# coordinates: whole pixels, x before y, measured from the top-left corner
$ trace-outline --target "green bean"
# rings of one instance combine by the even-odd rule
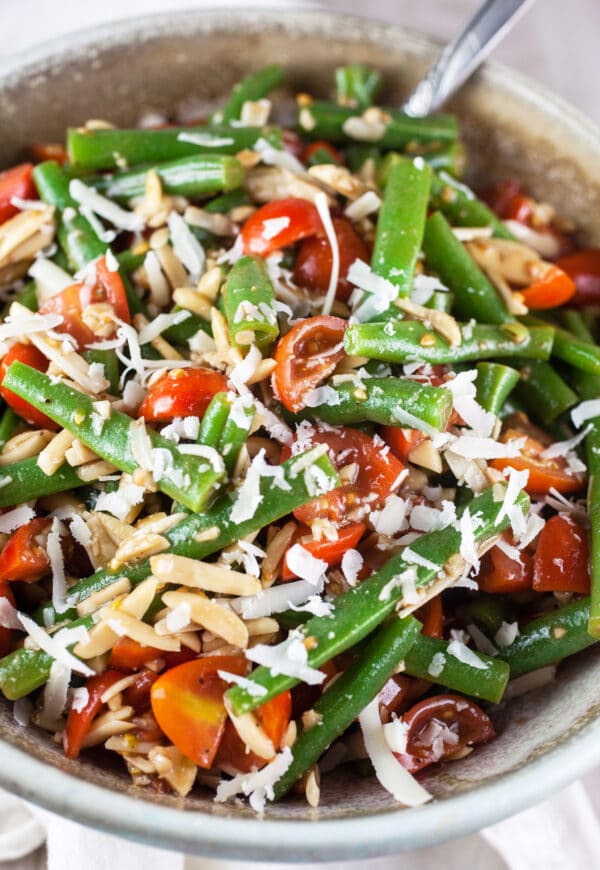
[[[589,477],[587,498],[590,529],[589,537],[590,547],[591,599],[588,631],[596,638],[600,638],[600,417],[596,417],[591,423],[591,428],[586,437],[586,445],[587,461]]]
[[[473,260],[463,245],[456,237],[447,221],[441,213],[437,212],[426,221],[423,248],[427,264],[453,292],[457,317],[467,320],[473,318],[478,322],[498,325],[513,320],[495,289]]]
[[[245,173],[243,166],[235,157],[217,154],[200,154],[112,175],[105,175],[85,179],[87,183],[112,199],[119,201],[126,201],[144,194],[148,170],[153,169],[159,175],[164,192],[194,199],[213,194],[222,191],[230,191],[243,185]]]
[[[229,192],[218,197],[203,205],[203,210],[210,213],[214,213],[225,214],[229,212],[233,209],[243,205],[248,205],[250,201],[244,189],[240,188]]]
[[[468,603],[466,608],[469,619],[482,626],[486,633],[492,636],[500,629],[503,621],[509,622],[514,620],[514,613],[509,601],[505,596],[501,596],[479,592],[476,597],[472,598]]]
[[[9,314],[10,308],[13,302],[17,302],[21,304],[25,307],[34,312],[38,310],[37,290],[35,281],[30,281],[5,303],[0,312],[0,318],[3,319]]]
[[[256,101],[266,97],[269,93],[282,85],[285,77],[283,68],[278,63],[260,69],[249,74],[234,86],[231,93],[222,110],[216,112],[211,120],[217,123],[227,124],[240,119],[243,104],[248,101]]]
[[[573,601],[566,605],[529,622],[520,629],[520,633],[510,646],[502,647],[498,656],[510,665],[511,679],[515,677],[557,662],[586,648],[597,641],[588,632],[588,621],[590,617],[590,597],[584,597]]]
[[[416,556],[416,560],[423,559],[427,564],[416,564],[405,550],[392,557],[382,568],[356,587],[343,593],[334,600],[332,615],[312,618],[298,630],[310,641],[307,663],[312,667],[317,667],[354,645],[372,632],[374,628],[392,614],[403,596],[402,580],[408,571],[418,589],[429,585],[453,556],[460,552],[461,534],[453,525],[423,535],[410,545],[410,549]],[[295,685],[299,681],[282,674],[275,675],[268,667],[260,666],[252,672],[251,679],[267,690],[259,698],[240,686],[234,686],[227,691],[226,696],[236,716],[247,712]],[[502,502],[495,502],[492,487],[473,499],[467,506],[471,516],[477,515],[481,518],[473,532],[478,543],[508,527],[508,518],[498,519]],[[524,511],[530,505],[527,495],[522,491],[516,501]]]
[[[523,403],[529,412],[544,425],[549,424],[578,402],[578,397],[549,363],[541,361],[529,361],[520,367],[521,380],[516,389],[516,395]]]
[[[214,395],[209,404],[201,420],[197,442],[206,446],[217,448],[222,434],[225,423],[229,415],[231,405],[231,401],[226,392],[219,392]]]
[[[441,311],[447,313],[451,312],[453,305],[453,294],[449,292],[439,290],[435,290],[429,300],[426,302],[424,307],[428,308],[432,310]]]
[[[406,673],[412,676],[433,681],[451,690],[497,703],[501,700],[509,677],[509,668],[506,663],[490,656],[471,650],[471,654],[481,662],[482,667],[477,667],[464,662],[450,652],[451,647],[447,641],[421,635],[406,655],[404,661]]]
[[[432,186],[436,178],[435,173],[445,170],[458,175],[463,171],[465,159],[464,148],[459,140],[439,147],[439,143],[434,143],[434,147],[430,149],[419,147],[416,152],[407,148],[402,154],[393,150],[382,156],[378,153],[373,155],[376,163],[376,180],[379,187],[385,188],[390,169],[398,160],[413,159],[419,156],[434,172],[431,182]],[[430,188],[430,200],[433,193]],[[356,170],[360,169],[359,165]]]
[[[135,253],[130,248],[116,255],[119,263],[120,270],[122,270],[129,275],[143,265],[147,251],[143,253]]]
[[[153,164],[206,153],[236,154],[241,150],[253,147],[262,137],[275,147],[282,148],[281,130],[271,127],[233,127],[224,125],[169,128],[152,130],[136,129],[88,129],[70,128],[67,134],[67,148],[70,159],[76,169],[107,170],[142,164]]]
[[[279,488],[270,477],[260,477],[261,500],[253,516],[247,520],[237,521],[231,517],[233,507],[238,497],[236,493],[225,495],[213,506],[203,513],[190,515],[165,533],[171,553],[195,559],[203,559],[236,541],[277,521],[314,497],[315,489],[310,471],[304,471],[313,467],[322,486],[318,491],[323,493],[339,485],[339,477],[322,448],[318,447],[292,458],[281,464],[278,474],[289,489]],[[69,601],[75,606],[95,592],[126,576],[134,586],[151,574],[149,559],[131,566],[125,566],[116,573],[103,569],[75,584],[69,591]],[[50,605],[42,609],[48,620],[52,618],[53,610]]]
[[[401,149],[409,145],[439,143],[440,148],[443,144],[454,142],[458,137],[458,127],[455,117],[448,115],[437,115],[424,118],[414,118],[394,109],[384,109],[384,125],[380,135],[376,140],[376,145],[383,149]],[[364,141],[362,131],[356,132],[354,128],[357,122],[347,123],[351,119],[362,119],[359,112],[352,108],[340,106],[333,102],[314,101],[308,106],[299,106],[298,123],[301,133],[313,139],[323,139],[330,142],[337,143]],[[373,137],[377,128],[373,126]]]
[[[412,617],[401,619],[392,619],[376,632],[354,662],[325,691],[314,705],[313,709],[318,718],[318,724],[299,733],[292,747],[292,762],[284,774],[276,783],[274,789],[274,801],[278,800],[292,788],[295,782],[318,760],[333,741],[347,730],[354,720],[377,695],[395,671],[399,663],[414,643],[420,628],[420,623]]]
[[[110,384],[110,389],[113,395],[119,395],[120,391],[119,384],[120,371],[119,366],[119,361],[114,350],[92,349],[83,352],[84,357],[88,363],[96,363],[103,366],[104,374]]]
[[[132,427],[136,423],[127,415],[113,409],[111,416],[98,427],[94,415],[94,403],[92,398],[62,383],[55,383],[46,375],[19,362],[13,362],[2,383],[77,437],[83,443],[103,458],[111,462],[121,470],[132,474],[140,466],[132,451],[133,432]],[[224,471],[214,467],[207,460],[180,452],[174,443],[148,429],[147,434],[151,444],[153,461],[160,461],[165,471],[155,482],[161,491],[179,501],[194,512],[204,508],[218,485],[224,478]]]
[[[479,404],[487,411],[497,416],[502,408],[507,397],[512,391],[519,380],[519,372],[513,368],[498,363],[480,362],[477,366],[476,391],[476,398]]]
[[[11,437],[20,421],[20,418],[12,408],[6,406],[2,412],[0,419],[0,453],[7,442]]]
[[[571,309],[566,309],[555,312],[565,329],[581,340],[592,343],[596,342],[589,328],[580,311]]]
[[[45,496],[75,488],[83,484],[77,474],[77,470],[66,463],[51,475],[46,475],[40,468],[37,462],[37,455],[30,458],[0,467],[0,508],[8,507],[37,499]]]
[[[432,178],[430,198],[432,208],[442,212],[453,226],[466,227],[492,227],[494,237],[514,240],[514,236],[492,210],[482,201],[478,199],[471,189],[442,170]]]
[[[412,418],[411,427],[419,428],[419,424],[442,431],[446,428],[452,409],[452,397],[449,391],[441,387],[436,387],[403,378],[374,378],[368,377],[358,386],[354,381],[344,382],[327,388],[328,392],[320,404],[306,408],[298,415],[297,419],[317,419],[332,425],[350,425],[367,421],[385,425],[406,425],[406,414]]]
[[[243,407],[241,413],[230,413],[223,428],[219,442],[219,451],[223,458],[228,475],[232,475],[234,471],[240,451],[247,441],[250,428],[256,412],[255,406],[251,404]]]
[[[355,63],[335,69],[335,84],[336,100],[339,105],[348,107],[364,109],[372,104],[376,93],[382,83],[382,76],[378,71],[359,63]]]
[[[552,356],[579,370],[600,376],[600,348],[591,342],[577,338],[575,335],[561,328],[555,328]],[[536,326],[545,322],[533,316],[527,316],[522,319],[525,324]]]
[[[311,152],[307,160],[304,161],[308,167],[331,164],[340,165],[340,161],[334,155],[331,150],[323,146],[319,146]]]
[[[232,266],[223,289],[223,297],[226,316],[232,341],[239,347],[247,348],[250,344],[255,344],[261,349],[268,349],[279,334],[274,291],[264,259],[258,256],[243,256]]]
[[[385,323],[364,323],[349,326],[345,333],[344,344],[347,353],[395,363],[419,361],[435,364],[448,364],[499,358],[517,358],[548,359],[552,348],[553,330],[549,327],[536,327],[526,330],[522,328],[513,332],[511,323],[501,327],[486,325],[462,325],[463,340],[460,345],[452,347],[440,336],[427,329],[422,323],[415,321],[392,321]]]

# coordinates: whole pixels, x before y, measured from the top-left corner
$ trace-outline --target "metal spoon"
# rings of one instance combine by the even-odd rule
[[[495,47],[506,35],[534,0],[485,0],[457,37],[448,44],[438,60],[427,74],[419,83],[403,106],[405,112],[414,117],[424,117],[437,110],[467,79]]]

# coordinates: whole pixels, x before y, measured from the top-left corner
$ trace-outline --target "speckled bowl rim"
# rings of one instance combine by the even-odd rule
[[[227,817],[175,809],[125,795],[79,779],[26,754],[0,739],[0,785],[45,809],[104,831],[162,848],[220,858],[289,862],[308,862],[375,857],[431,845],[463,836],[495,823],[551,795],[600,764],[600,717],[544,754],[516,770],[463,793],[410,810],[394,809],[334,820],[294,821]],[[558,117],[600,155],[600,130],[579,111],[522,74],[497,65],[486,65],[483,75],[490,88],[497,84],[509,89],[515,98],[534,103],[549,118]],[[59,63],[99,41],[105,44],[115,35],[115,22],[76,31],[34,46],[0,62],[0,89],[30,68]],[[394,30],[400,39],[416,50],[433,50],[436,42],[414,31],[366,18],[306,8],[283,11],[279,9],[226,7],[241,18],[267,13],[281,26],[340,22],[346,32],[353,22],[364,31],[365,24]],[[118,21],[118,40],[172,31],[176,22],[208,20],[223,13],[223,9],[185,10]]]

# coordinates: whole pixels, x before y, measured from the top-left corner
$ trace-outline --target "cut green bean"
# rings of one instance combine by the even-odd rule
[[[408,575],[418,588],[429,585],[453,556],[460,552],[461,534],[453,525],[420,536],[410,547],[417,559],[426,560],[427,565],[419,564],[405,556],[406,551],[401,552],[391,558],[384,567],[357,586],[343,593],[335,599],[332,615],[312,618],[298,629],[307,638],[311,638],[307,664],[316,668],[340,653],[353,646],[369,634],[395,610],[403,595],[403,579]],[[282,674],[274,674],[268,667],[260,666],[251,673],[251,680],[266,689],[266,693],[258,696],[238,685],[227,690],[226,696],[235,714],[245,713],[297,684],[297,680]],[[480,522],[474,529],[475,540],[480,542],[503,530],[510,523],[506,517],[498,522],[502,501],[495,502],[492,487],[473,499],[467,506],[471,516],[478,515]],[[526,510],[529,504],[528,496],[522,491],[516,500],[520,508]]]
[[[82,443],[124,472],[133,473],[138,469],[139,463],[132,450],[136,422],[126,414],[113,410],[111,416],[99,425],[92,398],[62,383],[55,383],[46,375],[19,362],[13,362],[2,383],[77,437]],[[193,511],[203,510],[224,477],[224,471],[202,458],[182,453],[173,442],[148,429],[145,442],[149,441],[149,454],[156,469],[155,478],[156,484],[161,491],[180,502]]]
[[[581,312],[577,310],[569,309],[556,311],[556,314],[565,329],[573,334],[579,339],[594,344],[595,340]]]
[[[344,341],[346,353],[389,362],[400,363],[418,361],[434,364],[448,364],[499,358],[548,359],[552,350],[553,330],[549,327],[536,327],[525,330],[519,323],[514,331],[510,323],[503,327],[484,325],[461,325],[463,339],[460,345],[452,347],[442,337],[428,329],[418,321],[391,321],[387,323],[367,323],[351,325],[346,331]]]
[[[464,149],[461,142],[458,140],[440,147],[439,143],[434,143],[434,147],[429,148],[420,146],[414,151],[409,147],[402,154],[395,151],[389,152],[382,157],[379,153],[371,155],[365,150],[363,160],[368,156],[373,156],[376,163],[376,178],[378,187],[385,188],[390,168],[401,159],[420,157],[434,172],[431,184],[435,183],[435,172],[446,171],[455,175],[460,175],[464,169],[465,159]],[[359,164],[354,171],[359,171]],[[430,188],[430,200],[432,195]],[[356,154],[357,159],[360,152]]]
[[[305,409],[297,417],[301,419],[317,419],[332,425],[351,425],[367,421],[384,425],[408,425],[407,419],[411,419],[411,427],[433,428],[441,431],[445,430],[452,411],[452,397],[449,391],[441,387],[436,387],[403,378],[369,378],[364,379],[359,387],[352,381],[327,387],[327,392],[321,403]]]
[[[0,419],[0,453],[7,442],[12,436],[16,428],[20,421],[20,418],[12,408],[6,406],[2,412]]]
[[[512,678],[555,663],[586,648],[596,642],[597,638],[588,634],[588,622],[590,618],[590,597],[585,597],[571,602],[565,606],[532,620],[520,629],[520,633],[510,646],[502,647],[498,656],[509,664]]]
[[[203,210],[210,213],[226,214],[233,209],[243,205],[248,205],[250,201],[247,194],[244,189],[240,188],[229,192],[218,197],[203,205]]]
[[[555,328],[555,333],[552,351],[551,355],[577,369],[596,375],[600,375],[600,348],[592,342],[581,340],[571,333],[561,328]],[[525,324],[536,326],[545,322],[529,315],[521,319]]]
[[[528,412],[542,424],[547,425],[551,423],[577,403],[578,397],[549,363],[541,361],[531,361],[522,365],[520,369],[521,379],[516,389],[516,395],[522,401]]]
[[[478,660],[481,666],[474,666],[463,661],[452,654],[452,646],[447,641],[421,635],[407,654],[404,660],[406,674],[426,680],[431,680],[454,691],[496,703],[501,701],[509,676],[509,667],[505,662],[471,649],[470,654]]]
[[[493,286],[471,257],[464,246],[456,237],[447,221],[441,213],[437,212],[426,221],[423,248],[427,265],[438,275],[441,280],[454,293],[455,311],[458,317],[467,320],[473,318],[480,324],[503,324],[513,319]]]
[[[229,415],[231,405],[231,401],[226,392],[218,392],[211,400],[201,420],[197,442],[206,446],[217,448],[222,434],[225,423]]]
[[[243,406],[239,413],[230,412],[222,431],[218,448],[223,458],[228,476],[233,474],[241,449],[247,442],[250,428],[257,410],[252,403],[247,406]]]
[[[77,469],[65,463],[55,472],[48,476],[40,469],[36,456],[30,458],[0,467],[0,508],[16,505],[81,486],[82,482],[77,473]]]
[[[477,372],[476,385],[476,398],[479,404],[487,411],[498,416],[507,398],[518,382],[520,377],[519,372],[513,368],[497,363],[481,362],[476,365]]]
[[[234,87],[222,110],[216,112],[211,120],[216,123],[228,124],[240,119],[243,105],[248,101],[256,101],[268,96],[271,92],[283,84],[285,76],[283,68],[278,63],[262,68],[247,75],[238,83]]]
[[[95,349],[91,348],[83,352],[84,357],[88,363],[94,363],[102,365],[104,374],[110,384],[110,390],[113,395],[119,395],[119,382],[120,374],[119,361],[114,350]]]
[[[243,256],[232,266],[223,289],[224,306],[232,341],[239,347],[248,347],[255,343],[260,349],[268,349],[279,334],[274,291],[264,259],[257,256]]]
[[[365,707],[376,697],[414,643],[420,630],[420,623],[412,617],[401,619],[392,619],[374,634],[358,657],[315,703],[313,709],[318,718],[318,724],[299,733],[292,747],[292,762],[284,774],[276,783],[274,789],[274,800],[278,800],[290,790],[298,779],[318,760],[335,739],[343,734]]]
[[[439,143],[440,148],[443,144],[455,141],[458,137],[458,127],[455,117],[448,115],[437,115],[424,118],[415,118],[393,109],[383,109],[383,120],[370,124],[361,116],[359,111],[348,107],[340,106],[333,102],[314,101],[308,106],[299,106],[298,125],[302,134],[313,139],[322,139],[336,143],[373,141],[380,149],[402,149],[408,145]]]
[[[67,134],[67,148],[70,160],[75,168],[101,170],[122,168],[124,164],[131,167],[141,164],[155,164],[205,153],[235,154],[244,149],[251,149],[259,139],[263,138],[276,148],[282,148],[281,130],[273,127],[254,127],[208,126],[168,128],[152,130],[136,129],[90,129],[70,128]]]
[[[442,170],[432,177],[430,197],[432,208],[443,213],[453,226],[466,227],[492,227],[494,237],[514,240],[514,236],[497,216],[484,202],[477,198],[471,189]]]
[[[590,529],[589,537],[590,545],[591,598],[588,631],[596,638],[600,638],[600,416],[591,421],[591,428],[586,437],[586,449],[589,478],[587,498]]]
[[[372,105],[375,95],[381,84],[383,78],[379,72],[363,64],[355,63],[335,69],[335,94],[337,103],[342,106],[354,108],[364,109]]]
[[[3,306],[0,312],[0,318],[4,319],[9,314],[10,308],[13,302],[17,302],[32,311],[38,311],[38,306],[37,290],[35,281],[30,281],[23,287],[12,297]]]
[[[243,185],[245,173],[242,164],[233,156],[214,154],[200,154],[113,175],[105,175],[95,178],[86,178],[86,183],[92,186],[112,199],[123,201],[144,195],[147,173],[151,168],[159,175],[164,192],[193,199],[211,195],[220,191],[230,191]]]

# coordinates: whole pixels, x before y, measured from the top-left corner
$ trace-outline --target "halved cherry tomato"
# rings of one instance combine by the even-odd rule
[[[495,737],[495,730],[489,717],[473,702],[457,695],[443,694],[428,698],[418,703],[402,716],[402,720],[408,728],[406,752],[396,756],[403,766],[413,774],[429,765],[444,760],[466,746],[471,746],[484,743]]]
[[[19,208],[12,203],[12,198],[29,199],[37,199],[37,193],[32,173],[34,168],[32,163],[22,163],[0,173],[0,224],[4,223],[19,212]]]
[[[101,697],[111,686],[123,677],[123,673],[111,669],[90,678],[86,683],[85,687],[88,692],[88,701],[81,710],[77,710],[72,707],[68,714],[66,727],[63,736],[63,745],[66,756],[70,758],[77,758],[80,753],[84,739],[90,729],[93,720],[102,706]]]
[[[209,656],[193,660],[164,672],[153,685],[151,691],[151,705],[157,723],[168,738],[185,756],[201,767],[207,769],[212,765],[225,729],[227,713],[222,696],[229,685],[217,675],[217,671],[222,670],[241,675],[246,673],[247,663],[243,655],[232,656]]]
[[[267,257],[272,253],[310,236],[325,234],[321,219],[315,205],[307,200],[292,197],[270,202],[264,205],[248,218],[241,231],[244,253]],[[269,223],[277,220],[276,224]]]
[[[420,697],[430,689],[431,682],[423,679],[410,677],[404,674],[394,674],[385,684],[378,697],[380,718],[384,724],[392,719],[393,714],[400,716]]]
[[[492,460],[490,464],[495,468],[502,471],[507,468],[514,468],[519,471],[529,470],[529,477],[525,490],[532,495],[546,495],[552,487],[562,494],[576,492],[581,489],[585,482],[585,476],[571,471],[565,458],[561,456],[548,458],[543,456],[543,452],[551,441],[542,431],[531,425],[524,414],[510,415],[505,422],[505,428],[499,439],[503,444],[525,437],[525,443],[519,456]]]
[[[555,264],[570,276],[575,284],[576,292],[570,304],[576,307],[582,307],[600,304],[600,249],[587,249],[573,252],[558,259]]]
[[[521,550],[519,559],[513,559],[497,547],[494,547],[482,557],[480,570],[477,579],[480,590],[487,593],[496,594],[509,594],[528,590],[532,588],[533,572],[533,558],[526,550]],[[503,537],[506,542],[512,545],[513,541],[509,534],[504,533]]]
[[[46,372],[49,364],[48,359],[34,346],[16,342],[7,352],[0,363],[0,385],[13,361],[18,361],[42,372]],[[27,422],[39,428],[54,430],[58,428],[56,423],[11,391],[6,388],[0,386],[0,394],[7,404],[21,417]]]
[[[29,146],[29,150],[36,161],[41,162],[52,160],[57,162],[62,165],[68,161],[68,155],[64,146],[59,143],[38,143]]]
[[[215,766],[230,769],[234,769],[240,772],[250,772],[254,769],[260,769],[268,763],[269,759],[264,759],[247,749],[232,723],[228,721],[225,730],[215,761]],[[276,751],[281,748],[290,720],[292,705],[290,692],[286,691],[257,708],[254,713],[265,732],[272,742]]]
[[[442,638],[443,634],[444,620],[443,606],[441,595],[437,595],[415,611],[414,615],[422,624],[422,634],[435,638]]]
[[[204,367],[192,367],[194,368],[175,369],[166,373],[151,385],[138,411],[138,416],[150,422],[169,421],[176,417],[196,416],[202,417],[215,394],[227,390],[227,378],[219,372]]]
[[[327,239],[319,236],[313,236],[304,240],[299,248],[294,267],[294,281],[299,285],[311,291],[326,293],[329,283],[332,266],[332,255],[330,243]],[[357,258],[368,262],[369,256],[367,247],[348,219],[336,216],[332,220],[338,244],[340,261],[336,298],[346,302],[354,289],[347,279],[348,271]]]
[[[533,310],[541,310],[554,308],[566,303],[574,296],[576,289],[575,283],[564,270],[554,265],[550,265],[545,271],[543,275],[527,287],[520,291],[527,307]]]
[[[283,149],[294,156],[300,161],[304,148],[304,143],[298,134],[294,131],[290,129],[284,129],[282,134],[283,144]]]
[[[342,164],[343,162],[341,155],[330,143],[324,140],[317,140],[306,145],[302,151],[301,158],[302,162],[308,164],[315,153],[321,151],[326,151],[331,157],[333,163]]]
[[[304,319],[295,324],[278,343],[274,355],[276,366],[273,375],[273,385],[277,396],[288,411],[297,412],[303,408],[305,396],[332,373],[344,355],[343,341],[347,323],[343,318],[322,315]]]
[[[548,520],[539,537],[533,565],[533,588],[540,592],[564,592],[590,594],[589,548],[588,534],[575,519],[560,513]]]
[[[130,638],[123,636],[117,640],[111,651],[109,661],[109,666],[123,670],[130,670],[134,671],[139,669],[149,662],[161,657],[163,654],[160,650],[140,643]]]
[[[349,550],[355,548],[366,530],[366,525],[361,522],[357,522],[340,529],[336,540],[323,540],[319,541],[311,540],[295,540],[313,556],[326,562],[331,567],[340,563],[345,553]],[[280,579],[284,581],[292,579],[297,576],[288,566],[286,553],[281,572]],[[311,534],[309,529],[304,529],[304,533]],[[299,538],[303,533],[301,529]]]
[[[394,456],[403,462],[409,462],[411,452],[428,438],[424,432],[420,430],[391,426],[381,426],[381,437],[389,446]]]
[[[11,650],[13,634],[13,630],[0,625],[0,658],[6,656]],[[5,598],[14,608],[15,604],[15,599],[9,584],[3,581],[0,585],[0,599]]]
[[[66,288],[46,301],[39,309],[40,314],[54,313],[62,315],[64,321],[55,329],[59,332],[66,332],[74,338],[80,348],[99,340],[99,338],[83,320],[83,315],[88,305],[108,303],[113,307],[116,317],[122,321],[129,324],[131,320],[125,289],[118,271],[111,271],[106,264],[106,257],[101,257],[95,264],[95,281],[93,285],[85,283],[77,283]],[[117,324],[115,325],[112,335],[116,332]]]
[[[50,566],[50,562],[45,547],[45,540],[51,525],[51,520],[46,517],[40,517],[31,520],[22,526],[13,533],[0,553],[0,582],[24,581],[29,583],[39,579],[44,575]]]
[[[137,675],[134,683],[125,689],[123,695],[125,704],[134,707],[136,713],[141,713],[150,707],[150,695],[152,686],[158,678],[158,673],[147,668],[143,668]]]
[[[524,194],[521,184],[516,179],[509,179],[497,184],[486,193],[485,198],[494,212],[501,218],[505,220],[510,219],[528,225],[535,211],[535,202]]]
[[[316,428],[310,439],[312,444],[326,444],[333,464],[338,468],[350,465],[355,465],[355,476],[353,482],[345,484],[301,506],[294,511],[294,515],[299,521],[308,525],[317,518],[325,518],[339,525],[358,520],[370,508],[376,508],[392,491],[399,476],[404,469],[404,465],[392,455],[376,444],[374,440],[361,430],[343,427],[328,430]],[[291,455],[291,446],[283,445],[281,457],[283,461]]]

